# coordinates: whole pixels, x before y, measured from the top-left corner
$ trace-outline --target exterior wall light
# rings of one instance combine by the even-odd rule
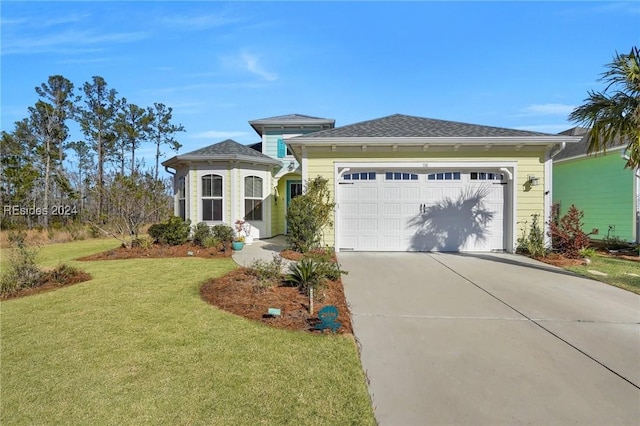
[[[533,175],[529,175],[527,178],[527,182],[532,186],[538,186],[539,184],[539,178],[538,178]]]

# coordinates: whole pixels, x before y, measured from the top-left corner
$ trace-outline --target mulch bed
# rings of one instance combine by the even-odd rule
[[[337,307],[339,314],[338,321],[342,324],[337,333],[353,333],[349,309],[345,299],[342,281],[331,281],[327,283],[326,288],[320,291],[314,302],[314,315],[309,315],[309,298],[300,292],[297,288],[283,285],[266,288],[260,288],[256,277],[246,268],[240,268],[222,277],[210,280],[201,287],[200,293],[203,299],[213,305],[229,312],[275,327],[293,330],[314,331],[313,325],[318,322],[317,313],[324,305],[333,305]],[[281,309],[281,316],[275,317],[266,316],[269,308],[276,308]]]
[[[284,283],[268,288],[261,288],[257,279],[248,268],[239,268],[226,275],[209,281],[202,285],[200,292],[203,299],[212,305],[237,315],[275,327],[293,330],[314,331],[313,326],[318,322],[317,312],[326,305],[333,305],[337,307],[339,314],[338,320],[342,325],[338,333],[353,333],[349,309],[347,305],[341,280],[329,282],[314,299],[314,315],[309,315],[309,299],[296,288],[288,286]],[[155,244],[149,248],[134,247],[129,249],[122,247],[77,259],[81,261],[91,261],[148,258],[194,257],[207,258],[223,258],[232,256],[232,249],[203,248],[191,243],[181,245],[171,246]],[[305,257],[300,253],[290,250],[284,250],[279,254],[285,259],[298,261]],[[266,316],[269,308],[281,308],[281,316],[275,317]],[[333,261],[337,261],[333,255]]]
[[[0,300],[14,299],[50,291],[87,281],[92,279],[91,275],[81,270],[76,270],[72,276],[68,276],[65,281],[61,283],[55,280],[46,271],[43,279],[43,283],[37,286],[23,289],[13,294],[0,296]]]
[[[587,265],[587,261],[583,258],[575,259],[566,257],[558,253],[551,253],[544,257],[536,258],[536,260],[559,267],[578,266]],[[629,252],[614,252],[598,251],[597,254],[603,256],[637,262],[640,262],[640,256],[630,254]]]
[[[185,257],[216,258],[223,258],[232,256],[232,249],[221,250],[215,247],[210,248],[206,248],[190,243],[173,246],[156,244],[149,248],[135,247],[129,248],[121,247],[92,255],[79,258],[76,260],[85,261],[108,260],[115,260],[141,258],[162,258]]]

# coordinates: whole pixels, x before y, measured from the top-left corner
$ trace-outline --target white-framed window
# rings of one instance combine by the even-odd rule
[[[186,220],[186,181],[184,176],[178,179],[178,185],[177,198],[178,202],[178,216],[184,220]]]
[[[501,181],[504,179],[504,175],[499,173],[487,172],[471,172],[470,175],[470,180],[480,180],[484,181],[489,180],[496,180]]]
[[[439,172],[437,173],[433,173],[428,175],[427,178],[429,180],[460,180],[461,178],[461,173],[459,172]]]
[[[202,219],[205,221],[223,221],[223,185],[222,176],[213,174],[203,175],[201,180],[202,186],[201,190],[202,206]]]
[[[416,181],[418,180],[418,175],[414,173],[402,172],[386,172],[385,175],[385,180],[390,181],[405,181],[409,180]]]
[[[357,173],[351,173],[343,175],[343,180],[376,180],[376,173],[374,172],[359,172]]]
[[[256,176],[246,176],[244,179],[244,204],[245,214],[244,219],[250,221],[259,221],[263,220],[263,209],[262,205],[263,201],[263,179]]]

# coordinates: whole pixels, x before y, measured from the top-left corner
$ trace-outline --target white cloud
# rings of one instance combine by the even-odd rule
[[[218,14],[196,15],[178,15],[159,19],[159,22],[170,26],[185,30],[203,30],[218,27],[237,22],[238,18],[228,16],[225,12]]]
[[[93,51],[100,50],[96,45],[108,45],[114,43],[127,43],[144,39],[150,36],[144,32],[97,33],[90,31],[75,31],[71,30],[55,34],[45,34],[37,37],[9,38],[5,37],[2,49],[2,54],[23,54],[49,52],[59,52],[82,53]]]
[[[190,138],[195,139],[218,139],[237,138],[248,135],[249,133],[245,131],[222,131],[210,130],[189,135]]]
[[[257,75],[263,79],[267,81],[275,81],[278,77],[276,73],[269,72],[263,68],[259,61],[259,58],[255,55],[245,52],[240,54],[240,58],[245,69],[250,72]]]
[[[526,115],[562,115],[567,116],[572,112],[575,107],[574,105],[570,105],[554,103],[548,103],[546,104],[534,104],[530,105],[523,109],[523,113]]]

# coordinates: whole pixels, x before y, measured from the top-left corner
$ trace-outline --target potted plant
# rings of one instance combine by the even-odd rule
[[[238,235],[236,236],[235,236],[232,242],[232,246],[233,250],[237,251],[241,250],[244,246],[245,242],[245,237],[242,235]]]
[[[236,235],[240,236],[244,236],[245,238],[244,242],[247,244],[251,244],[253,241],[253,237],[249,234],[251,234],[251,224],[241,219],[237,219],[235,223],[235,227]]]

